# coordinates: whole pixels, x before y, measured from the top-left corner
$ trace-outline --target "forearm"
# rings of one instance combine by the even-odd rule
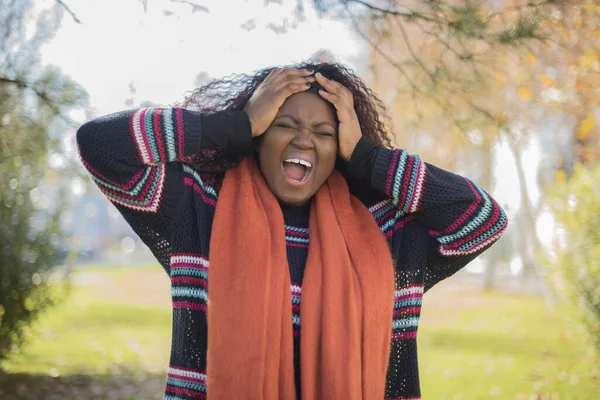
[[[506,215],[497,202],[482,189],[466,178],[423,162],[418,156],[409,154],[406,150],[396,149],[392,150],[376,145],[368,139],[361,139],[348,164],[348,171],[358,178],[369,179],[372,188],[390,198],[402,214],[411,213],[430,229],[429,233],[440,245],[439,251],[451,254],[472,253],[488,246],[499,237],[506,226]]]
[[[81,157],[86,165],[98,170],[102,170],[110,174],[111,170],[127,169],[176,161],[186,156],[194,155],[203,149],[218,148],[224,153],[243,151],[250,148],[251,136],[248,118],[245,112],[227,112],[205,115],[195,112],[178,108],[165,108],[163,109],[142,109],[119,112],[95,119],[83,125],[77,132],[77,140]]]
[[[85,124],[77,131],[77,140],[80,157],[90,176],[107,198],[114,203],[139,213],[156,213],[161,209],[162,219],[169,219],[170,210],[180,196],[183,189],[183,180],[180,169],[174,163],[184,157],[196,154],[203,148],[213,148],[221,146],[224,153],[250,148],[251,138],[247,115],[243,112],[206,115],[182,109],[141,109],[121,112],[96,119]],[[164,199],[171,199],[165,203]]]
[[[200,149],[208,149],[217,148],[224,154],[242,154],[248,152],[251,148],[252,135],[250,123],[248,115],[245,111],[236,111],[232,112],[219,112],[208,115],[201,115],[201,122],[202,132],[200,145]]]

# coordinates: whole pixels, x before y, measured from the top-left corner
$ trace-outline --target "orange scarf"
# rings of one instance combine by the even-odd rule
[[[207,391],[209,399],[287,400],[296,398],[294,381],[291,284],[287,259],[283,215],[277,200],[266,183],[253,157],[247,157],[237,166],[226,173],[215,214],[210,247],[208,322]],[[373,399],[380,400],[384,398],[392,325],[394,290],[394,271],[388,245],[372,216],[364,205],[350,193],[344,178],[336,169],[316,194],[311,207],[309,224],[310,242],[303,284],[301,307],[301,382],[303,399]]]

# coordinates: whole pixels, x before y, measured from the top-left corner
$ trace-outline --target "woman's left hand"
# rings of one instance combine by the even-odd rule
[[[349,89],[337,82],[326,78],[319,73],[316,73],[316,80],[326,91],[320,90],[319,95],[334,105],[337,111],[337,115],[339,122],[338,132],[339,152],[341,158],[346,161],[349,161],[356,146],[362,136],[360,125],[354,106],[353,96]]]

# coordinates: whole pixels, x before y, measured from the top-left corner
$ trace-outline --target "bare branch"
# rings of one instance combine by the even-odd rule
[[[10,84],[14,85],[20,88],[28,89],[33,91],[39,99],[43,101],[47,106],[51,108],[54,113],[66,122],[72,125],[75,125],[74,121],[68,117],[62,114],[60,109],[47,95],[47,94],[37,89],[31,85],[24,81],[0,77],[0,83]]]
[[[501,11],[492,13],[489,14],[489,18],[512,11],[521,11],[527,9],[543,7],[550,6],[557,6],[561,3],[566,3],[569,1],[561,0],[546,0],[538,2],[537,3],[532,0],[526,2],[528,3],[521,4],[505,7]],[[580,3],[576,3],[571,5],[581,5],[586,2],[582,2]]]
[[[388,15],[392,15],[409,19],[419,19],[430,22],[439,24],[448,25],[450,21],[446,21],[439,19],[417,12],[413,11],[409,11],[405,12],[386,9],[373,5],[362,0],[344,0],[346,7],[348,3],[354,3],[359,4],[367,8],[372,11],[379,12]]]
[[[418,27],[421,32],[425,35],[433,37],[437,41],[442,44],[442,46],[453,54],[458,60],[469,64],[476,77],[482,81],[489,78],[496,79],[489,75],[485,76],[480,70],[479,66],[486,67],[493,69],[498,67],[495,65],[488,65],[478,56],[482,56],[484,52],[475,53],[474,51],[465,49],[464,44],[462,47],[465,52],[460,52],[451,45],[450,42],[443,38],[441,34],[428,30],[418,21],[414,21],[414,25]]]
[[[56,0],[56,1],[67,13],[71,15],[71,16],[75,22],[81,24],[82,22],[70,8],[63,0]]]
[[[401,32],[404,41],[410,54],[415,61],[423,70],[429,77],[433,85],[437,84],[437,79],[425,65],[423,61],[416,54],[413,49],[410,40],[406,31],[401,21],[397,18],[394,19],[396,23]]]
[[[411,79],[406,71],[401,64],[398,63],[393,60],[385,53],[380,49],[378,45],[371,40],[360,28],[357,23],[354,16],[346,5],[345,9],[357,33],[372,47],[375,52],[383,57],[387,62],[393,66],[404,76],[406,80],[409,84],[414,92],[421,92]],[[415,108],[419,109],[416,103],[416,98],[417,97],[413,96],[413,101],[415,101]]]
[[[413,81],[408,73],[402,65],[394,60],[387,54],[380,49],[378,45],[371,40],[360,28],[354,17],[346,5],[346,10],[356,31],[373,49],[377,53],[386,61],[400,72],[406,80],[413,92],[412,98],[416,108],[418,109],[416,97],[416,93],[432,100],[453,122],[458,129],[465,133],[463,125],[452,112],[448,105],[449,100],[445,102],[430,94],[423,92]],[[446,98],[452,98],[454,94],[466,102],[470,107],[484,116],[498,126],[501,126],[501,121],[494,117],[490,111],[475,104],[463,93],[459,90],[453,90],[447,89],[450,95]]]
[[[194,2],[187,0],[169,0],[173,3],[179,3],[186,4],[192,7],[192,12],[194,13],[199,11],[208,13],[210,11],[207,7],[196,4]]]

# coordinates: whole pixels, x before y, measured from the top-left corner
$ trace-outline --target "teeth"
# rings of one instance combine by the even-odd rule
[[[299,164],[304,166],[308,168],[312,168],[312,164],[309,162],[308,161],[294,158],[290,158],[290,159],[283,160],[286,162]]]

